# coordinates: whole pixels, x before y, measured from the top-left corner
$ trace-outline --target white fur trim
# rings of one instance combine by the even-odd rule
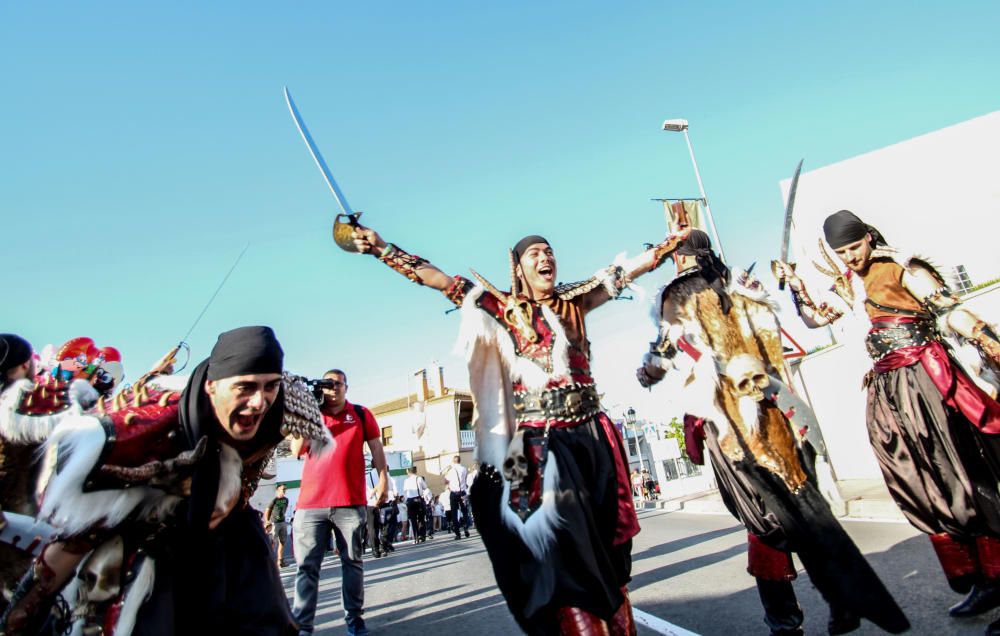
[[[0,436],[11,442],[25,444],[43,442],[64,418],[81,414],[83,410],[82,404],[93,404],[96,400],[97,392],[85,380],[77,380],[72,383],[69,390],[70,406],[64,411],[48,415],[27,415],[16,412],[24,395],[32,391],[35,383],[29,379],[21,379],[9,386],[0,396]]]
[[[147,555],[142,561],[135,578],[126,591],[119,618],[114,630],[115,636],[130,636],[135,626],[138,611],[151,595],[155,578],[155,560]]]
[[[53,474],[44,493],[39,518],[69,534],[77,534],[95,526],[114,527],[127,517],[136,507],[151,497],[163,496],[162,491],[146,486],[136,486],[131,488],[83,492],[82,488],[86,478],[99,460],[107,435],[96,416],[78,415],[65,418],[53,432],[46,443],[45,452],[56,452],[58,457],[59,470]]]
[[[524,544],[538,560],[543,559],[546,553],[555,542],[555,530],[563,523],[556,508],[557,487],[559,478],[559,471],[555,455],[548,451],[543,483],[542,503],[539,508],[524,521],[507,505],[510,495],[510,483],[505,479],[500,504],[503,523],[518,534]]]

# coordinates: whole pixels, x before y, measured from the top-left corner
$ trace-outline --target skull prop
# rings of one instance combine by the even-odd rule
[[[80,588],[80,596],[81,604],[92,603],[101,603],[117,596],[121,592],[124,556],[124,544],[121,536],[116,536],[93,551],[82,566],[79,575],[83,582]]]
[[[739,397],[749,397],[758,402],[764,398],[763,389],[770,385],[770,380],[761,361],[749,355],[741,354],[730,360],[726,365],[723,374],[728,378]]]
[[[518,431],[510,442],[508,449],[507,454],[503,463],[503,473],[505,477],[511,484],[511,490],[518,488],[523,480],[527,478],[528,470],[528,466],[524,448],[524,435],[523,431]]]

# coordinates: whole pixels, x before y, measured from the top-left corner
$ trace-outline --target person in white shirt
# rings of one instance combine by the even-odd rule
[[[426,505],[421,494],[427,487],[425,480],[417,474],[416,466],[408,469],[409,474],[403,485],[404,497],[406,502],[407,516],[411,529],[411,533],[414,543],[421,543],[426,541]]]
[[[461,511],[461,522],[464,527],[464,533],[466,538],[470,537],[469,529],[470,521],[467,496],[468,482],[468,469],[461,464],[461,457],[457,455],[453,457],[452,463],[445,475],[450,501],[451,516],[449,520],[457,541],[461,538],[460,529],[460,521],[458,515]]]

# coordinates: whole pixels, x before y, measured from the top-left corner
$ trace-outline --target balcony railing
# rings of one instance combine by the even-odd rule
[[[475,431],[469,430],[460,430],[460,446],[461,450],[467,450],[475,448]]]

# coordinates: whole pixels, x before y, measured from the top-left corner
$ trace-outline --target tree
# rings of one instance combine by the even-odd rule
[[[683,428],[683,425],[675,415],[666,427],[664,437],[668,439],[675,439],[677,442],[683,457],[688,458],[686,450],[685,439]]]

